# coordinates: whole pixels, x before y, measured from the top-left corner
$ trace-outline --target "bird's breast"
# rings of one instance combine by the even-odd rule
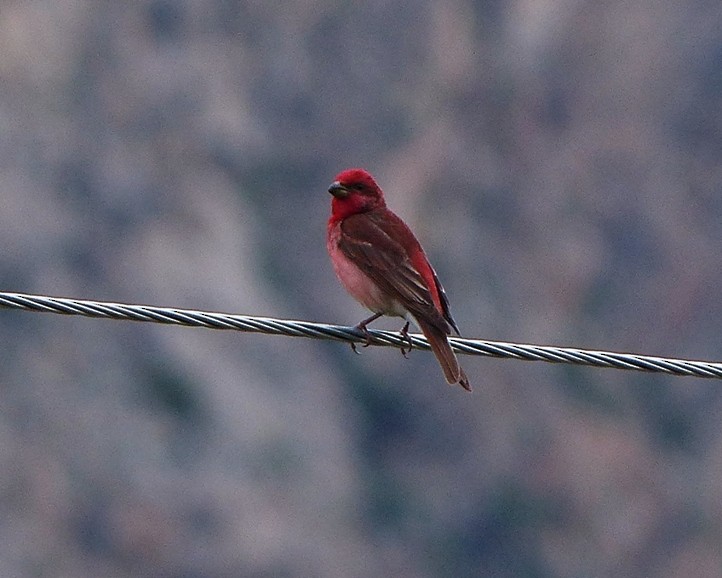
[[[339,247],[339,241],[341,236],[340,221],[329,227],[327,237],[327,249],[331,259],[335,273],[342,284],[351,296],[369,310],[391,316],[406,317],[408,312],[396,299],[385,293],[351,260],[347,257]]]

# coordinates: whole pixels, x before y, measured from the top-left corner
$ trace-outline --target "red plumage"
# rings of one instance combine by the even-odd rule
[[[327,248],[337,276],[349,293],[359,302],[374,313],[373,317],[360,323],[358,327],[365,330],[366,324],[381,315],[397,316],[416,323],[427,338],[448,382],[471,390],[468,380],[446,338],[452,331],[459,332],[450,312],[448,300],[441,284],[419,242],[405,223],[386,207],[383,193],[369,173],[362,169],[349,169],[340,173],[328,191],[333,195],[331,216],[327,227]]]

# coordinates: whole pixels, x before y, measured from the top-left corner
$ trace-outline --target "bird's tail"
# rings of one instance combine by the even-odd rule
[[[430,346],[442,369],[446,379],[449,384],[458,384],[469,392],[473,391],[472,390],[467,377],[465,373],[459,364],[457,358],[448,342],[447,335],[444,331],[433,325],[417,318],[416,321],[429,342]]]

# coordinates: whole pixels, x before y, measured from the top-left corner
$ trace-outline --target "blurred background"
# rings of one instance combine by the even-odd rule
[[[592,0],[396,2],[181,0],[2,0],[0,12],[0,290],[352,324],[367,315],[336,282],[324,248],[330,182],[341,169],[360,165],[375,174],[391,205],[420,237],[450,296],[453,312],[465,336],[713,360],[722,360],[722,4],[705,0],[648,3]],[[0,575],[18,577],[447,577],[716,577],[722,575],[722,389],[721,382],[468,357],[461,359],[476,392],[447,387],[432,355],[371,347],[358,357],[340,343],[34,314],[0,310]],[[385,320],[375,327],[398,330],[399,320]]]

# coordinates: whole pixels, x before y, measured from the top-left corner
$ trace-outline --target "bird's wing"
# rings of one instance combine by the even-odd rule
[[[461,335],[457,325],[451,314],[449,301],[445,291],[436,273],[432,267],[432,273],[434,281],[440,300],[444,318],[454,330],[457,335]]]
[[[428,286],[422,275],[414,265],[407,246],[400,240],[403,227],[403,237],[414,239],[412,234],[401,220],[390,212],[380,216],[373,211],[345,218],[341,225],[341,233],[338,246],[345,256],[364,272],[379,288],[396,299],[415,317],[421,317],[446,333],[450,333],[450,328],[442,312],[437,309]]]

